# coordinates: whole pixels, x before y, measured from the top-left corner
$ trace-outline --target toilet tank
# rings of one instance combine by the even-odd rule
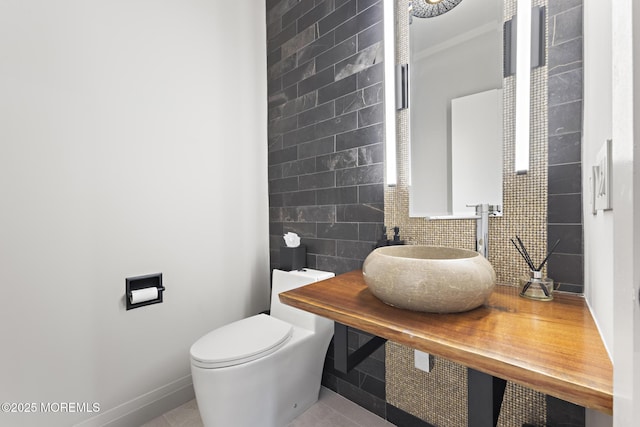
[[[272,279],[271,310],[270,315],[286,322],[314,331],[317,331],[319,327],[333,327],[333,322],[329,320],[313,314],[281,303],[279,299],[279,294],[286,291],[319,281],[334,277],[335,273],[310,269],[306,269],[294,271],[285,271],[274,269]]]

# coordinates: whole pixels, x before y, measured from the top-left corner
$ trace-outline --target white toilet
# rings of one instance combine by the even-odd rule
[[[214,330],[200,338],[190,349],[192,378],[199,410],[205,427],[283,427],[310,407],[318,398],[325,355],[333,333],[333,321],[283,304],[279,300],[278,293],[332,277],[333,273],[306,269],[301,271],[273,271],[271,306],[271,315],[261,314],[237,321]]]

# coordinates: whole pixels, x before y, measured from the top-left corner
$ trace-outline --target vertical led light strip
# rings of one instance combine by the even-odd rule
[[[516,49],[516,118],[515,123],[516,127],[515,132],[515,172],[518,174],[524,174],[529,170],[530,144],[530,109],[531,65],[531,11],[532,9],[531,0],[517,0],[517,20],[516,27],[517,34]]]
[[[384,23],[384,55],[385,91],[384,95],[385,101],[385,148],[386,154],[385,158],[386,168],[386,185],[393,186],[397,183],[396,137],[395,77],[395,28],[394,24],[395,20],[395,1],[384,1],[383,17]]]

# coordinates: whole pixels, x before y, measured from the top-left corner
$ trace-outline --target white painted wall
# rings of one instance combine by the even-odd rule
[[[619,427],[635,425],[640,418],[640,312],[638,302],[638,293],[640,286],[640,160],[640,91],[640,6],[636,0],[621,0],[612,3],[612,65],[612,91],[613,143],[612,147],[614,187],[613,191],[615,219],[614,232],[615,249],[613,286],[614,312],[614,426]]]
[[[610,354],[613,348],[613,294],[612,290],[613,274],[613,250],[614,246],[613,231],[615,211],[600,211],[593,216],[591,197],[593,192],[591,181],[592,166],[596,164],[596,155],[606,141],[612,137],[612,69],[611,48],[612,44],[611,5],[604,2],[593,2],[585,1],[583,6],[584,14],[584,110],[582,152],[584,239],[585,261],[585,294],[596,318],[606,346]]]
[[[593,411],[587,411],[587,427],[624,426],[635,425],[640,416],[640,370],[637,365],[640,360],[640,314],[637,297],[640,278],[640,191],[638,134],[635,130],[640,122],[640,68],[636,65],[640,59],[640,10],[632,0],[621,0],[608,5],[584,1],[585,104],[584,109],[583,171],[584,195],[588,194],[588,174],[595,160],[595,154],[606,138],[612,137],[612,196],[613,210],[592,216],[589,204],[585,202],[585,273],[586,295],[612,358],[614,366],[614,416],[609,417]]]
[[[103,423],[133,402],[146,402],[155,390],[171,391],[172,384],[189,385],[189,347],[199,336],[217,326],[267,308],[269,294],[266,120],[265,2],[233,2],[222,0],[17,0],[0,2],[0,290],[0,337],[0,402],[98,402]],[[125,312],[123,298],[126,277],[162,271],[166,290],[164,303]],[[33,426],[66,426],[93,417],[97,413],[17,414],[0,413],[0,425]]]

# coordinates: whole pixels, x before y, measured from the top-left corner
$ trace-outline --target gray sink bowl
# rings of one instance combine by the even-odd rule
[[[363,267],[364,280],[371,292],[382,301],[395,307],[417,311],[440,313],[452,313],[468,311],[484,304],[495,287],[496,277],[494,269],[484,257],[475,251],[444,247],[399,245],[377,248],[365,260]]]

